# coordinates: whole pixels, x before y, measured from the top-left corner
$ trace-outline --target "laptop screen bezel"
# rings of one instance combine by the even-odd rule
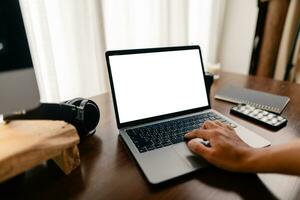
[[[186,46],[164,47],[154,48],[140,49],[118,50],[107,51],[105,54],[106,59],[109,78],[109,79],[113,101],[115,115],[117,123],[117,126],[119,129],[124,127],[140,125],[146,123],[152,122],[164,119],[180,116],[197,112],[200,112],[211,108],[211,105],[209,95],[207,91],[207,84],[205,80],[205,75],[204,68],[201,51],[200,46],[194,45],[192,46]],[[109,61],[110,56],[123,55],[134,54],[149,53],[169,51],[192,50],[196,48],[199,52],[200,57],[199,55],[203,74],[202,72],[203,79],[205,83],[206,94],[208,102],[207,106],[200,107],[182,111],[166,114],[153,117],[136,120],[127,122],[121,123],[120,122],[118,111],[118,108],[114,86],[112,74],[110,63],[110,59]]]

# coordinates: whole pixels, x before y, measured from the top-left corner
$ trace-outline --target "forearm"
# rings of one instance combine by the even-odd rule
[[[286,144],[274,146],[269,147],[261,149],[256,149],[250,152],[245,160],[245,164],[243,166],[242,171],[248,172],[275,173],[280,173],[289,174],[300,175],[300,139],[293,142]]]

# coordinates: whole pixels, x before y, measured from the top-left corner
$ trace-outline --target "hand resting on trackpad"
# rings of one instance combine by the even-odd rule
[[[244,171],[238,168],[243,162],[243,160],[246,156],[248,154],[246,153],[254,149],[247,144],[238,136],[233,128],[228,125],[222,123],[218,121],[206,121],[201,128],[192,131],[188,133],[184,136],[187,141],[188,139],[187,145],[190,150],[196,154],[200,156],[212,164],[223,169],[234,171]]]

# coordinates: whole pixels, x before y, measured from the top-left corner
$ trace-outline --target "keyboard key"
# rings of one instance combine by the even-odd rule
[[[222,118],[223,119],[219,119],[219,121],[223,123],[227,121],[226,120]]]
[[[148,151],[154,150],[155,148],[155,146],[153,145],[148,146],[146,147]]]
[[[172,144],[176,144],[184,141],[184,138],[182,137],[177,137],[179,138],[175,138],[171,139]]]
[[[161,148],[164,146],[160,143],[157,143],[154,145],[156,149]]]
[[[146,147],[143,147],[138,149],[140,153],[143,153],[147,151]]]
[[[163,141],[162,144],[164,146],[168,146],[172,144],[170,140],[165,140],[167,141]]]

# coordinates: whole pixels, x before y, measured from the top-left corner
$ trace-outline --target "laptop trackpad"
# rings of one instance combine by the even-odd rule
[[[207,161],[206,161],[201,157],[195,154],[189,150],[186,144],[187,143],[179,143],[174,145],[173,146],[173,147],[177,154],[182,158],[184,159],[187,164],[193,168],[202,168],[209,165]]]

